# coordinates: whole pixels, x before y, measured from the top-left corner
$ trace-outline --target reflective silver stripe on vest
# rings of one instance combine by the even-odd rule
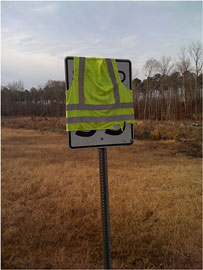
[[[84,100],[84,80],[85,64],[85,57],[80,57],[79,60],[79,75],[78,82],[79,98],[79,104],[81,104],[81,105],[85,103]]]
[[[109,122],[127,120],[134,120],[134,115],[132,114],[129,114],[125,115],[118,115],[114,116],[96,117],[76,117],[66,118],[66,122],[67,124],[74,123],[92,123],[105,122]]]
[[[114,93],[115,103],[118,104],[120,103],[120,98],[119,94],[118,85],[115,75],[111,59],[107,58],[105,59],[106,61],[110,77],[114,88],[112,89],[114,89]]]
[[[133,108],[133,103],[129,102],[131,103],[127,103],[111,104],[105,104],[107,105],[99,104],[70,104],[66,105],[66,111],[79,110],[108,110],[112,109],[129,108]]]

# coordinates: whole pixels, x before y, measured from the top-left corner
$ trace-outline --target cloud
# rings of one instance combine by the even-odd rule
[[[6,27],[2,27],[1,30],[2,33],[8,33],[8,29]]]
[[[39,84],[43,84],[50,79],[63,80],[65,79],[64,66],[64,62],[57,57],[56,56],[52,56],[46,53],[39,53],[25,54],[22,52],[17,51],[6,48],[2,56],[2,77],[1,77],[3,85],[7,85],[9,82],[21,80],[25,83],[25,87],[29,89],[32,86],[38,87]]]
[[[123,38],[122,40],[121,38],[121,45],[126,48],[130,49],[135,47],[137,43],[137,37],[134,35],[130,36],[128,36]]]
[[[98,39],[93,42],[94,44],[98,44],[102,42],[102,40]]]
[[[32,35],[26,32],[19,32],[8,36],[6,32],[4,36],[2,39],[2,49],[3,53],[6,49],[9,49],[16,52],[22,53],[25,55],[39,53],[45,53],[50,55],[55,56],[59,55],[60,58],[61,53],[68,51],[73,49],[73,46],[69,47],[68,46],[64,44],[60,44],[50,43],[47,41],[45,41],[34,35]]]
[[[33,40],[33,36],[29,34],[24,32],[19,32],[21,33],[10,35],[5,35],[5,36],[2,40],[3,44],[5,44],[7,46],[15,46],[25,44],[30,41]],[[7,34],[9,31],[8,30],[4,33]]]
[[[39,14],[40,15],[48,15],[53,13],[58,9],[58,5],[54,3],[50,3],[52,4],[47,4],[38,8],[33,9],[34,12]]]

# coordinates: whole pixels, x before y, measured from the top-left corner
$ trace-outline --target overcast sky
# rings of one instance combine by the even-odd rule
[[[26,88],[37,87],[46,83],[49,79],[56,80],[65,80],[64,67],[64,58],[67,56],[87,56],[120,58],[131,59],[133,66],[133,75],[143,79],[142,67],[147,60],[152,57],[159,60],[163,56],[170,56],[175,59],[181,46],[187,46],[193,42],[202,40],[202,2],[172,2],[84,2],[62,2],[58,1],[42,2],[24,2],[1,2],[2,22],[2,71],[1,84],[6,85],[10,82],[19,80],[23,81]]]

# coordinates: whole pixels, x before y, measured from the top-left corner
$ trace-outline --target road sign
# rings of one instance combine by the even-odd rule
[[[74,131],[68,132],[68,139],[69,147],[73,149],[78,148],[101,147],[113,146],[130,145],[134,142],[133,135],[133,125],[131,124],[125,123],[123,131],[119,128],[116,130],[101,130],[79,131]],[[131,63],[129,60],[121,59],[116,59],[116,63],[120,77],[122,82],[126,88],[131,89],[131,78],[132,80],[131,71]],[[66,57],[65,62],[66,89],[69,89],[72,83],[73,77],[73,57]]]

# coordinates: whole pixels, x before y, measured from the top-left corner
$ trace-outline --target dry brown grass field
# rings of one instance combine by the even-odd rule
[[[2,268],[44,269],[53,268],[73,269],[102,268],[102,253],[99,174],[98,167],[98,149],[74,150],[69,150],[67,143],[67,134],[52,132],[10,128],[2,127],[2,176],[1,185],[2,201],[1,205],[2,217]],[[178,142],[174,140],[152,141],[135,141],[134,146],[108,148],[109,193],[111,233],[112,267],[120,269],[201,269],[202,224],[201,193],[201,158],[192,156],[178,150]]]

